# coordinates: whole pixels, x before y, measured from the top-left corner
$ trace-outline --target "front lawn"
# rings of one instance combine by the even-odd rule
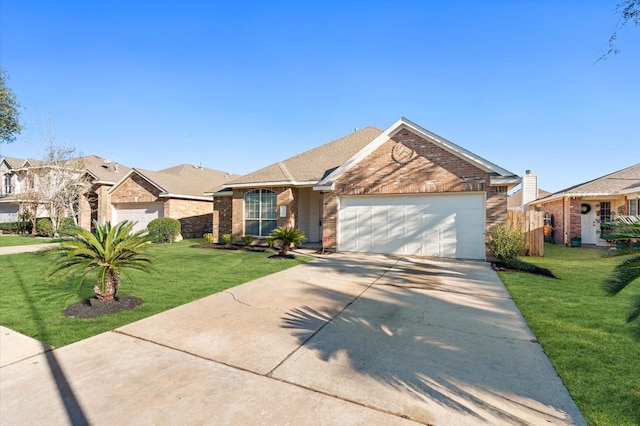
[[[5,247],[27,245],[50,243],[54,241],[48,238],[34,237],[29,236],[7,235],[0,235],[0,247]]]
[[[546,244],[544,258],[521,258],[527,262],[549,269],[561,279],[556,280],[521,272],[499,272],[499,276],[505,284],[529,325],[546,352],[586,419],[590,425],[640,425],[640,342],[631,337],[631,325],[624,321],[633,296],[640,294],[640,282],[634,283],[615,297],[607,297],[601,287],[602,281],[623,258],[603,258],[600,253],[584,248],[572,248]]]
[[[190,248],[204,240],[186,240],[173,244],[159,244],[154,251],[157,273],[145,274],[138,271],[130,272],[133,284],[124,276],[120,288],[120,294],[137,296],[145,300],[142,305],[132,310],[91,319],[78,319],[65,317],[62,312],[69,305],[92,296],[93,280],[87,280],[82,288],[78,287],[78,278],[71,278],[58,282],[46,282],[51,253],[42,252],[0,256],[0,324],[36,339],[58,347],[98,334],[249,281],[299,264],[309,260],[301,257],[294,259],[268,259],[269,253]]]

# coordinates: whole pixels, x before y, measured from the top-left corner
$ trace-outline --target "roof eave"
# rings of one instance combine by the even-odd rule
[[[211,198],[204,195],[202,196],[183,194],[168,193],[164,192],[166,193],[161,193],[160,192],[159,197],[166,198],[171,198],[188,199],[202,201],[211,201]]]
[[[226,189],[240,188],[261,187],[288,186],[312,186],[318,183],[318,180],[300,181],[294,181],[289,180],[285,181],[277,181],[259,182],[255,182],[232,184],[223,184],[223,188]]]

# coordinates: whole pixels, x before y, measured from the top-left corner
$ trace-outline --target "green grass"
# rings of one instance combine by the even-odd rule
[[[640,282],[634,282],[626,289],[614,297],[606,296],[601,286],[602,281],[623,258],[604,258],[600,253],[583,248],[568,248],[563,246],[545,245],[545,256],[541,258],[525,258],[527,262],[549,269],[561,279],[556,280],[521,272],[500,272],[499,274],[532,330],[548,355],[581,411],[590,425],[640,425],[640,342],[632,338],[631,325],[624,321],[633,296],[640,294]]]
[[[54,240],[46,238],[12,235],[0,235],[0,247],[8,247],[13,246],[28,245],[48,243],[53,242]]]
[[[189,246],[204,240],[186,240],[178,243],[157,245],[154,251],[157,273],[147,274],[136,271],[130,273],[133,283],[124,276],[120,288],[120,294],[141,297],[145,302],[133,310],[91,319],[68,318],[61,312],[68,306],[76,302],[93,296],[92,290],[93,280],[87,280],[81,288],[77,278],[70,278],[56,282],[47,281],[51,253],[41,252],[0,256],[0,269],[2,276],[0,283],[0,324],[31,337],[58,347],[98,334],[266,275],[303,263],[309,259],[299,257],[293,260],[268,259],[269,253],[193,248]]]

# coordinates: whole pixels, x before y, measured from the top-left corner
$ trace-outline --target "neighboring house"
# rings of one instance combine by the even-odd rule
[[[82,192],[77,200],[77,205],[74,210],[71,206],[66,214],[70,216],[75,215],[79,225],[88,229],[90,228],[92,219],[108,217],[110,210],[110,203],[107,190],[131,169],[94,155],[90,155],[61,161],[55,164],[39,160],[27,160],[4,157],[0,163],[0,173],[3,177],[3,183],[0,195],[0,222],[14,222],[18,220],[18,215],[21,210],[26,210],[30,204],[43,203],[37,208],[36,217],[46,217],[50,215],[44,206],[46,200],[47,188],[41,188],[47,181],[47,174],[53,170],[67,170],[81,186]]]
[[[93,225],[93,220],[103,223],[110,220],[111,212],[111,203],[109,190],[129,172],[131,168],[101,157],[94,155],[81,157],[76,160],[86,172],[90,184],[80,199],[79,204],[78,225],[83,228],[88,229],[92,229]]]
[[[524,212],[533,209],[531,204],[534,200],[551,195],[551,192],[543,190],[538,187],[538,177],[530,170],[526,170],[525,174],[522,178],[522,188],[510,195],[509,195],[507,204],[509,210],[518,210]]]
[[[224,172],[186,164],[155,172],[133,168],[108,191],[112,207],[110,220],[115,223],[125,220],[136,221],[136,230],[143,230],[151,220],[161,217],[169,217],[177,219],[181,222],[182,236],[186,238],[200,237],[211,230],[213,207],[211,196],[205,196],[205,190],[220,190],[224,183],[239,176]]]
[[[632,166],[610,174],[566,189],[537,200],[532,203],[538,209],[553,216],[554,243],[569,245],[571,238],[581,237],[581,244],[593,244],[603,246],[608,245],[607,241],[600,238],[603,231],[603,224],[620,215],[640,215],[640,163]]]
[[[17,222],[20,208],[20,199],[19,195],[25,185],[24,176],[20,171],[31,165],[29,160],[7,157],[3,157],[0,163],[0,175],[2,175],[2,185],[0,188],[0,223],[11,222]]]
[[[309,242],[323,242],[326,248],[341,251],[364,252],[480,259],[486,256],[485,233],[488,228],[505,218],[507,211],[507,192],[520,183],[520,177],[405,119],[401,118],[386,130],[368,127],[334,141],[226,183],[221,191],[214,192],[214,239],[230,232],[237,242],[246,234],[265,239],[276,226],[293,226],[303,231]]]

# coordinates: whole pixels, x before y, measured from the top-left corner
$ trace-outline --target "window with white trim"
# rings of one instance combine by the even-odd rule
[[[245,219],[244,227],[246,235],[259,236],[268,236],[277,225],[277,195],[274,191],[262,189],[258,189],[246,193],[244,197],[245,205]]]
[[[640,198],[638,199],[632,199],[628,200],[628,209],[629,215],[635,216],[636,215],[640,215]]]

